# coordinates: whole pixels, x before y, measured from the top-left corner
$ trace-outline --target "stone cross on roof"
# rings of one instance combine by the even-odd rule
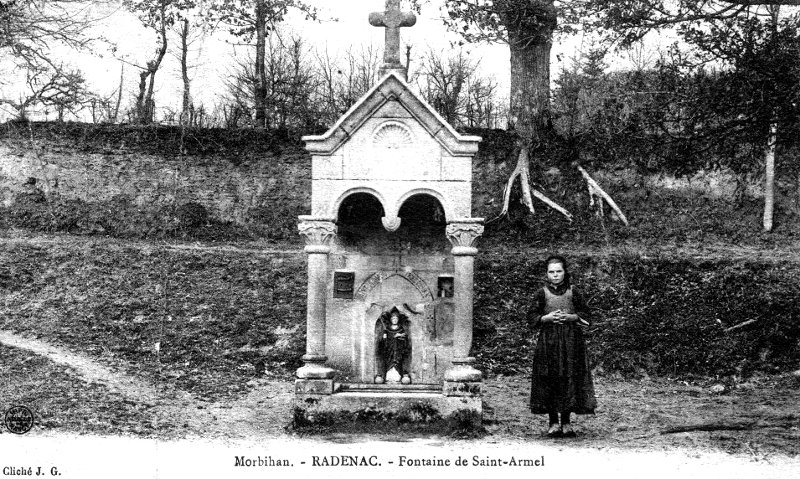
[[[399,71],[405,78],[406,72],[400,60],[400,27],[412,27],[416,22],[416,17],[413,12],[400,12],[400,0],[386,0],[385,7],[387,11],[381,12],[374,12],[369,15],[369,23],[374,26],[381,27],[385,27],[385,40],[384,63],[381,69],[382,74],[392,70]]]

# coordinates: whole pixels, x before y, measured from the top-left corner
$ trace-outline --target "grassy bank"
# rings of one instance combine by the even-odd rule
[[[130,371],[205,396],[240,395],[249,381],[258,377],[290,379],[304,351],[305,317],[305,257],[294,245],[272,251],[208,248],[191,246],[66,236],[49,237],[47,242],[13,239],[0,243],[0,328],[31,334],[99,358],[112,357],[125,363]],[[727,376],[795,370],[800,362],[800,272],[796,262],[720,258],[697,261],[678,256],[644,256],[629,252],[609,251],[600,255],[588,252],[574,254],[573,273],[589,299],[594,322],[588,336],[595,365],[608,374],[686,376],[696,375]],[[511,252],[487,249],[477,257],[474,352],[486,374],[528,374],[532,336],[524,318],[532,292],[540,285],[543,251]],[[750,320],[746,326],[729,329]]]

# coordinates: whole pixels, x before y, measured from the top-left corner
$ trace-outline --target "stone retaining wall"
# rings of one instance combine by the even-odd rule
[[[284,149],[278,157],[268,151],[262,156],[237,157],[236,165],[224,156],[198,156],[168,157],[129,151],[117,151],[102,153],[80,153],[52,144],[31,148],[22,142],[7,140],[0,142],[0,205],[7,207],[13,205],[16,195],[34,188],[42,190],[48,198],[79,199],[89,202],[103,202],[122,197],[141,207],[197,202],[203,205],[213,217],[226,221],[247,222],[255,208],[267,208],[283,203],[305,205],[310,210],[310,157],[299,149]]]

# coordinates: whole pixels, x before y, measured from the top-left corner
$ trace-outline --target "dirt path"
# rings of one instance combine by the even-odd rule
[[[696,453],[727,453],[762,462],[800,455],[800,420],[795,412],[800,399],[800,377],[789,375],[753,378],[742,384],[727,384],[723,393],[714,392],[710,384],[693,384],[665,379],[625,380],[601,377],[595,381],[600,406],[596,415],[575,418],[578,438],[553,442],[544,435],[545,419],[528,413],[529,379],[522,376],[487,378],[484,402],[486,428],[490,435],[470,444],[491,444],[501,442],[541,444],[575,451],[613,448],[628,450],[666,451],[690,450]],[[291,381],[254,380],[251,392],[235,400],[207,401],[186,392],[117,371],[112,358],[98,361],[39,340],[0,330],[0,344],[24,351],[30,356],[39,356],[69,368],[68,373],[87,383],[98,384],[136,404],[146,404],[145,412],[132,420],[152,422],[155,436],[167,439],[242,440],[253,442],[290,438],[283,429],[289,421],[293,394]],[[316,438],[327,443],[351,444],[399,439],[381,434],[335,433]],[[667,430],[704,423],[747,427],[705,431],[701,430],[664,434]],[[85,405],[82,413],[91,418],[96,410],[113,402],[112,394],[101,394],[96,402]],[[60,403],[51,407],[50,415],[75,415],[73,405]],[[53,395],[57,389],[38,387],[36,395]],[[116,436],[115,417],[113,412],[107,431]],[[80,383],[67,386],[68,395],[81,387]],[[51,429],[64,432],[76,429],[75,425]],[[454,440],[428,437],[449,445]],[[14,363],[23,363],[29,359],[19,356]],[[89,397],[78,392],[79,401],[85,401]],[[11,381],[24,382],[24,378],[10,377]]]
[[[661,257],[659,256],[690,258],[698,260],[729,259],[745,259],[765,261],[776,261],[800,263],[800,240],[780,246],[746,245],[738,245],[718,243],[685,243],[681,245],[666,245],[616,244],[609,247],[597,247],[582,245],[570,248],[571,254],[577,255],[598,256],[609,254],[635,255],[644,258]],[[195,251],[227,253],[236,253],[248,255],[304,255],[302,245],[298,242],[269,243],[260,241],[244,242],[233,244],[208,244],[171,240],[147,241],[94,236],[78,236],[66,234],[53,234],[33,233],[21,230],[9,230],[0,241],[12,244],[17,243],[29,245],[73,244],[80,245],[96,243],[109,244],[123,244],[144,249],[161,248],[191,252]],[[480,251],[482,255],[518,254],[527,252],[540,253],[550,250],[533,246],[522,248],[509,248],[502,245]]]
[[[24,350],[46,358],[55,363],[69,367],[72,373],[85,382],[101,384],[111,392],[119,394],[131,401],[152,407],[151,412],[157,416],[156,421],[183,429],[182,436],[199,437],[250,438],[272,437],[281,432],[285,424],[292,397],[291,385],[279,382],[273,383],[264,380],[256,384],[252,392],[235,401],[224,403],[213,403],[201,400],[186,392],[128,375],[117,368],[108,367],[90,358],[40,340],[26,337],[0,329],[0,344]]]
[[[111,390],[131,399],[147,403],[155,403],[160,397],[156,387],[119,371],[114,370],[84,356],[73,353],[63,348],[55,346],[40,340],[24,337],[8,331],[0,330],[0,343],[13,347],[27,350],[36,354],[44,356],[56,363],[65,365],[72,368],[84,380],[88,382],[97,382],[103,384]]]

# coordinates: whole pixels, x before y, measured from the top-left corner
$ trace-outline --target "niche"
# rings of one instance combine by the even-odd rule
[[[379,384],[386,383],[394,383],[411,384],[410,372],[412,359],[411,324],[407,316],[399,311],[396,306],[389,311],[385,312],[380,315],[375,325],[375,375],[374,382]]]
[[[453,276],[439,276],[437,282],[437,298],[452,298],[454,294],[454,280]]]
[[[334,298],[349,299],[353,299],[354,295],[354,287],[355,273],[352,271],[336,271],[334,274],[334,285],[333,296]]]

